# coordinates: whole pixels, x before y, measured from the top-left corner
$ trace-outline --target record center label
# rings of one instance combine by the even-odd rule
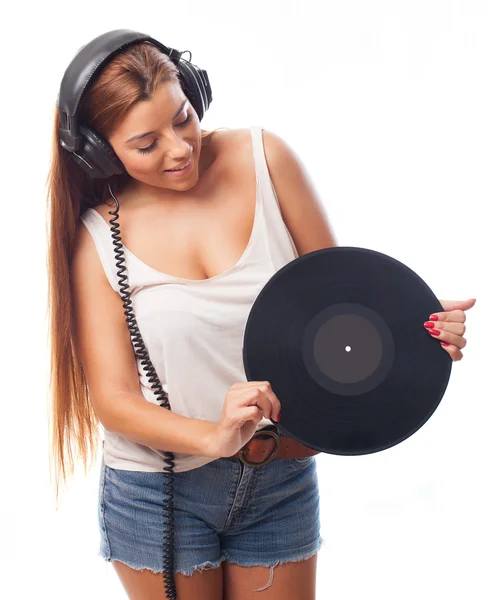
[[[302,353],[303,361],[311,377],[324,389],[341,395],[352,396],[365,393],[377,387],[386,377],[393,364],[395,354],[393,336],[386,322],[372,309],[357,303],[339,303],[327,307],[314,316],[307,326],[302,341]]]

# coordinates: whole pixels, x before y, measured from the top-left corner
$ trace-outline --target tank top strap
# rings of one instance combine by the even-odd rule
[[[257,176],[264,201],[267,205],[266,209],[276,215],[276,218],[282,219],[279,200],[270,176],[265,155],[265,147],[264,147],[262,131],[264,128],[261,126],[251,126],[251,132],[253,143],[253,150],[255,165]]]
[[[118,278],[117,273],[116,258],[114,254],[111,232],[105,220],[92,208],[89,208],[79,217],[88,230],[93,240],[103,268],[105,273],[112,288],[119,293]]]
[[[262,132],[263,128],[262,126],[252,126],[251,131],[255,168],[261,189],[264,191],[271,188],[271,182],[265,157]]]
[[[269,173],[265,153],[262,131],[264,128],[261,126],[251,126],[251,131],[255,166],[259,187],[261,197],[265,223],[268,231],[268,243],[272,262],[276,270],[279,269],[288,262],[299,256],[296,247],[289,231],[283,219],[279,200]]]

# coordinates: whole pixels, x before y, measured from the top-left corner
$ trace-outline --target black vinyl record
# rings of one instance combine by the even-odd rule
[[[340,455],[359,455],[372,453],[392,447],[415,433],[431,416],[442,399],[450,377],[452,361],[450,357],[422,325],[433,312],[443,312],[442,306],[427,284],[406,265],[382,253],[363,248],[347,247],[332,247],[307,254],[295,259],[276,272],[261,290],[252,307],[245,328],[243,347],[243,360],[247,381],[269,381],[281,404],[281,429],[299,442],[322,452]]]

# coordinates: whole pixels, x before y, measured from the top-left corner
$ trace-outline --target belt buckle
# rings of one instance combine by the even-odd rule
[[[273,429],[262,429],[256,432],[248,442],[239,451],[239,458],[244,465],[251,466],[262,466],[266,464],[272,460],[278,452],[280,445],[280,437],[277,432],[277,428]],[[274,438],[276,443],[272,453],[261,462],[252,462],[247,459],[244,454],[245,449],[249,451],[248,445],[252,440],[261,436],[266,436]]]

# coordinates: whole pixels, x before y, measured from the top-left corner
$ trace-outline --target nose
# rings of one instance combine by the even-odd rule
[[[173,131],[173,133],[170,137],[168,147],[169,149],[167,153],[168,157],[172,161],[182,160],[190,155],[192,149],[189,143],[185,140],[181,139],[177,133]]]

